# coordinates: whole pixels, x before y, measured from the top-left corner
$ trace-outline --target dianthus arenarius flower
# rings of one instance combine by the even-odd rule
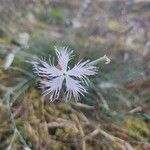
[[[50,101],[54,101],[59,98],[61,90],[64,85],[65,89],[65,98],[66,100],[70,100],[72,96],[76,99],[74,100],[79,100],[81,95],[84,96],[84,94],[88,92],[87,91],[86,86],[88,86],[89,79],[88,78],[89,76],[94,75],[97,73],[97,69],[94,65],[90,65],[90,60],[84,61],[79,61],[71,70],[68,65],[68,64],[71,59],[72,59],[73,55],[72,56],[73,51],[69,51],[67,47],[56,48],[55,46],[55,51],[57,58],[57,63],[58,63],[55,67],[54,62],[51,61],[51,57],[49,58],[49,62],[47,62],[43,59],[39,59],[30,63],[33,65],[33,70],[40,78],[40,88],[44,89],[42,94],[45,96],[48,95],[50,100]]]

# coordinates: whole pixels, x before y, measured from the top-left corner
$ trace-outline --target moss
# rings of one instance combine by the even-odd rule
[[[66,126],[65,125],[64,130],[66,134],[66,136],[68,139],[71,138],[75,137],[76,133],[76,132],[72,126]]]
[[[78,122],[79,122],[78,116],[74,113],[70,115],[70,117],[73,121]]]
[[[17,118],[16,121],[15,121],[17,126],[23,126],[24,124],[23,120],[21,119],[23,118]]]
[[[52,150],[66,150],[64,148],[66,147],[64,146],[60,143],[58,142],[56,142],[52,144]]]
[[[26,139],[27,139],[32,143],[36,143],[37,141],[37,135],[34,129],[31,125],[27,124],[29,125],[24,126],[24,127],[21,133],[22,133],[23,137]]]
[[[49,114],[54,115],[55,113],[55,112],[54,108],[48,105],[47,106],[46,104],[45,109],[48,113]]]
[[[64,113],[60,114],[60,117],[67,120],[68,118],[69,120],[69,118],[68,114],[62,114]]]
[[[64,103],[61,103],[58,105],[58,109],[62,110],[60,111],[62,112],[66,114],[66,113],[70,113],[70,106],[68,104]]]
[[[57,129],[55,133],[56,136],[62,138],[64,137],[64,130],[62,129]]]
[[[144,140],[148,141],[148,138],[150,134],[149,126],[145,121],[140,118],[131,117],[129,118],[125,121],[124,125],[130,132],[135,134],[140,138]]]

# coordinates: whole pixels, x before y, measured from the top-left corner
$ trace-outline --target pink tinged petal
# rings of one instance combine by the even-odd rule
[[[68,63],[70,60],[72,56],[71,57],[72,51],[68,51],[67,47],[57,48],[55,46],[55,51],[58,59],[58,63],[63,71],[67,71],[67,67]]]
[[[87,77],[87,76],[94,75],[97,73],[97,67],[93,66],[90,66],[89,64],[89,60],[82,62],[81,61],[76,64],[72,69],[68,71],[68,75],[76,77],[85,80],[83,79],[88,80]]]
[[[49,76],[52,77],[56,77],[61,75],[61,71],[58,69],[53,65],[52,65],[50,61],[50,64],[49,64],[42,60],[39,60],[39,62],[37,61],[38,62],[35,61],[31,64],[33,64],[33,68],[34,72],[35,73],[39,76],[41,77],[45,77]]]
[[[54,101],[59,98],[60,93],[64,79],[64,77],[62,76],[58,76],[60,77],[57,77],[51,80],[42,80],[40,81],[40,85],[42,89],[45,89],[42,94],[45,96],[48,95],[50,96],[50,101]]]
[[[74,79],[68,76],[66,78],[66,93],[67,97],[66,95],[66,100],[70,100],[72,96],[76,99],[74,100],[79,100],[81,94],[82,95],[84,96],[85,95],[83,94],[87,92],[84,86],[82,86],[80,81]]]

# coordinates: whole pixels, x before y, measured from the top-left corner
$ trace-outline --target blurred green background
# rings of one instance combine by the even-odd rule
[[[100,150],[98,149],[107,150],[130,150],[134,149],[141,150],[146,150],[150,149],[150,70],[150,29],[150,4],[149,0],[69,0],[0,0],[0,150],[20,150],[24,149],[47,150]],[[110,64],[99,64],[99,74],[90,80],[94,83],[89,88],[89,93],[77,103],[73,101],[66,103],[62,100],[53,104],[43,100],[37,87],[36,79],[32,72],[32,67],[25,61],[40,57],[47,57],[54,54],[54,46],[67,46],[75,52],[76,56],[74,62],[76,62],[81,59],[89,58],[94,60],[106,54],[111,60]]]

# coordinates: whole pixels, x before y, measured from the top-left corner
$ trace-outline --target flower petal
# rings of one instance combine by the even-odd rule
[[[80,84],[82,83],[81,82],[72,78],[68,76],[66,78],[66,91],[67,97],[66,95],[66,100],[70,100],[72,95],[73,97],[74,95],[75,100],[78,100],[80,97],[80,95],[85,95],[83,94],[87,92],[84,86]]]
[[[72,51],[68,51],[68,48],[67,47],[57,48],[55,47],[56,54],[58,59],[58,63],[63,71],[67,71],[67,67],[68,63],[70,60],[72,56],[71,57]]]
[[[32,61],[31,64],[33,65],[33,69],[34,73],[36,73],[38,76],[43,77],[57,77],[61,75],[61,70],[57,69],[52,63],[51,65],[51,61],[49,65],[46,61],[38,59],[40,60],[38,61]]]
[[[44,90],[42,94],[45,96],[48,95],[50,95],[50,100],[53,101],[54,101],[59,98],[61,87],[62,89],[62,83],[63,85],[64,78],[63,76],[59,76],[59,77],[54,78],[50,80],[41,80],[40,83],[40,87]]]
[[[97,67],[89,65],[89,60],[83,62],[79,61],[71,70],[68,70],[68,75],[76,77],[81,79],[82,81],[82,79],[85,80],[83,79],[87,80],[87,76],[93,75],[97,73]]]

